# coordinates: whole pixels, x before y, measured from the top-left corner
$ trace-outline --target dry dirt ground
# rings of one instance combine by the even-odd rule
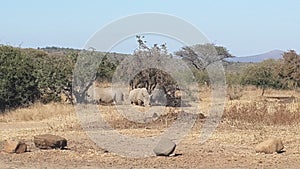
[[[300,164],[300,124],[271,126],[270,125],[252,124],[236,122],[223,118],[215,131],[209,140],[200,145],[199,139],[200,131],[205,119],[198,119],[191,131],[177,146],[175,151],[176,155],[171,157],[158,157],[134,158],[122,157],[118,155],[104,150],[93,143],[82,129],[72,108],[62,108],[65,106],[56,105],[55,112],[65,111],[69,111],[40,119],[34,119],[18,120],[14,115],[0,118],[0,141],[11,139],[24,140],[29,146],[29,152],[22,154],[8,154],[0,151],[0,168],[84,168],[299,168]],[[65,150],[40,150],[36,148],[33,143],[33,136],[46,133],[55,134],[64,137],[68,140],[68,148]],[[285,152],[278,154],[256,154],[254,148],[256,144],[269,137],[276,137],[282,139],[285,147]],[[155,123],[147,127],[139,127],[135,129],[127,128],[123,126],[118,129],[122,134],[147,136],[154,133],[158,134],[164,129],[163,123]],[[47,111],[45,107],[40,107],[38,111]],[[101,107],[105,109],[109,109],[109,107]]]

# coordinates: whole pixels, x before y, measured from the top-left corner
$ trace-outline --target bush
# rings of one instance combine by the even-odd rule
[[[101,60],[97,70],[96,76],[96,80],[99,82],[111,82],[111,80],[113,77],[115,71],[117,67],[117,63],[115,63],[110,60],[109,59],[107,55],[105,55]]]
[[[238,73],[226,73],[226,82],[229,87],[234,86],[236,86],[241,85],[242,81],[242,74]]]
[[[279,67],[280,69],[282,63],[279,61],[274,60],[270,59],[260,63],[256,65],[253,65],[247,68],[243,71],[243,75],[242,82],[241,80],[242,85],[253,85],[262,89],[262,95],[264,95],[264,93],[265,89],[269,88],[280,89],[284,89],[284,85],[280,82],[282,82],[279,76]]]
[[[200,70],[194,69],[192,70],[197,82],[199,83],[197,84],[204,85],[209,85],[210,83],[210,79],[208,74],[206,70]]]
[[[29,49],[21,49],[8,46],[0,46],[0,110],[2,111],[6,109],[29,105],[37,100],[43,103],[61,101],[61,94],[63,93],[67,94],[69,98],[73,98],[71,93],[73,69],[77,58],[77,53],[73,52],[64,54],[49,54],[41,50]]]
[[[38,89],[40,93],[39,99],[42,103],[57,102],[61,101],[61,94],[63,93],[67,94],[69,99],[73,96],[71,96],[72,80],[73,70],[77,57],[77,53],[69,53],[63,56],[57,55],[51,55],[38,50],[28,52],[33,61],[34,59],[34,75],[36,78],[38,85]]]
[[[37,80],[33,73],[34,71],[34,67],[32,64],[32,60],[24,53],[22,53],[20,49],[15,48],[8,46],[0,46],[0,112],[8,108],[13,108],[21,106],[25,106],[34,102],[38,98],[39,94],[38,85]]]
[[[230,86],[228,89],[227,93],[229,100],[239,100],[243,95],[243,88],[240,86],[234,85],[236,86]]]

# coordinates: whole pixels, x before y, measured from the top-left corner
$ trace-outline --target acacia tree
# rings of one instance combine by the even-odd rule
[[[183,47],[182,49],[176,52],[175,51],[175,55],[180,57],[190,66],[194,73],[194,76],[196,76],[199,83],[204,84],[210,85],[212,79],[209,78],[208,72],[209,66],[220,61],[221,61],[226,58],[233,57],[226,48],[221,46],[217,46],[213,44],[195,44],[197,45],[187,46]],[[219,76],[219,72],[212,72],[216,69],[215,68],[211,69],[210,68],[210,73],[214,73],[215,77]],[[216,80],[221,82],[224,81],[220,79]]]
[[[188,63],[198,70],[204,70],[211,64],[215,62],[220,61],[226,58],[232,57],[232,56],[226,48],[221,46],[217,46],[213,44],[195,44],[197,45],[183,47],[182,49],[174,53],[178,56],[180,57]]]

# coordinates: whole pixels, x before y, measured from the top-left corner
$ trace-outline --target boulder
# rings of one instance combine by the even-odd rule
[[[27,152],[27,144],[20,142],[20,143],[17,148],[15,152],[16,153],[18,154]]]
[[[44,149],[62,149],[67,146],[67,140],[65,138],[58,136],[50,134],[43,134],[45,135],[40,135],[34,136],[34,143],[37,148]]]
[[[271,138],[267,140],[262,142],[255,147],[255,151],[258,153],[260,153],[271,154],[276,152],[278,153],[282,151],[284,147],[282,141],[279,139],[273,138]]]
[[[168,156],[172,154],[175,150],[176,146],[176,144],[170,140],[166,138],[162,138],[158,143],[154,149],[153,148],[154,153],[158,156]]]
[[[4,140],[3,147],[3,151],[7,153],[25,153],[27,150],[27,145],[25,143],[17,141],[7,140],[5,142]]]

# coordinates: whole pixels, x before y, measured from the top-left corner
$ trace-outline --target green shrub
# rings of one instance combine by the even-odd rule
[[[206,70],[200,70],[194,69],[192,70],[197,82],[201,85],[209,85],[210,83],[210,79],[208,74]]]
[[[34,69],[35,67],[34,75],[38,84],[38,89],[40,93],[39,99],[43,103],[48,103],[53,101],[56,102],[61,101],[61,93],[68,91],[67,93],[71,94],[72,81],[73,69],[76,61],[77,55],[76,53],[69,53],[63,56],[57,55],[52,55],[35,50],[36,51],[30,51],[30,56],[34,62]],[[70,97],[72,96],[67,96]]]
[[[226,82],[229,87],[234,86],[236,86],[241,85],[242,81],[242,74],[238,73],[226,73]]]
[[[35,101],[38,97],[39,93],[37,80],[34,74],[34,67],[30,58],[24,53],[22,53],[20,49],[15,48],[8,46],[0,46],[0,111],[2,111],[9,108],[13,108],[27,105]]]
[[[243,72],[242,84],[245,85],[254,85],[262,89],[262,96],[264,93],[265,89],[270,88],[279,89],[283,89],[284,85],[281,83],[282,81],[279,76],[279,70],[281,66],[281,61],[278,61],[270,59],[260,63],[256,65],[253,65],[245,69]]]

